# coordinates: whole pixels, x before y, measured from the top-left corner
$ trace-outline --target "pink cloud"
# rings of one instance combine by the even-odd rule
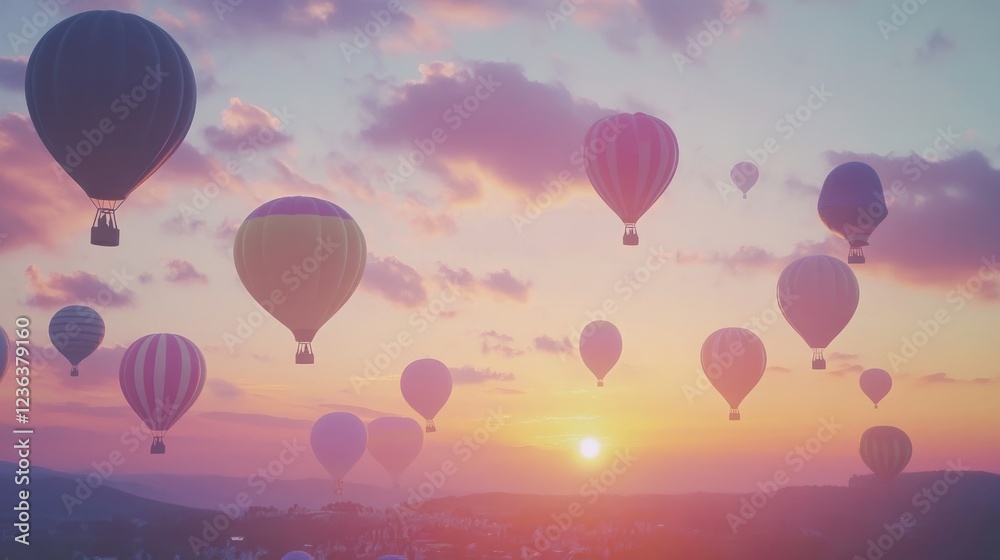
[[[559,354],[568,354],[572,352],[574,347],[569,338],[565,336],[561,339],[556,339],[547,335],[543,335],[534,338],[534,346],[536,350],[543,352]]]
[[[427,301],[428,295],[423,283],[423,276],[411,266],[404,263],[394,256],[389,256],[381,258],[369,253],[368,260],[360,287],[365,290],[378,295],[390,302],[401,307],[410,308],[418,307]]]
[[[53,308],[73,304],[100,305],[106,307],[119,307],[130,306],[135,303],[135,294],[123,285],[123,281],[107,282],[90,273],[79,271],[66,275],[55,273],[47,276],[34,265],[30,265],[26,270],[28,296],[25,304],[41,308]]]
[[[212,125],[205,129],[204,134],[208,144],[219,151],[246,153],[263,150],[292,142],[292,137],[283,132],[284,125],[279,119],[263,108],[242,101],[238,98],[232,97],[228,108],[223,111],[221,116],[222,126]]]
[[[221,399],[238,399],[246,396],[246,391],[240,386],[223,379],[211,378],[206,381],[206,386],[212,394]]]
[[[761,15],[764,11],[764,5],[760,2],[749,0],[674,0],[667,2],[660,0],[638,0],[637,6],[641,17],[650,25],[655,35],[665,43],[677,49],[685,47],[689,39],[696,38],[697,33],[704,31],[712,33],[706,24],[720,26],[725,27],[721,20],[724,11],[728,11],[734,22],[749,15]]]
[[[532,285],[530,281],[519,280],[506,268],[496,272],[488,273],[481,278],[477,278],[472,272],[465,268],[454,269],[443,263],[438,263],[437,277],[440,282],[454,285],[462,291],[467,293],[480,291],[488,293],[502,300],[511,300],[519,302],[526,302],[529,298]]]
[[[998,378],[974,378],[970,379],[960,378],[956,378],[951,376],[945,372],[938,372],[936,373],[922,376],[917,379],[921,382],[931,384],[955,384],[959,383],[980,384],[987,384],[995,382]]]
[[[492,330],[480,333],[481,345],[481,352],[487,355],[495,353],[505,357],[512,357],[524,354],[523,350],[514,348],[511,344],[514,338],[508,335]]]
[[[489,381],[511,381],[515,379],[515,374],[508,372],[498,372],[488,368],[478,368],[471,366],[464,366],[456,368],[451,368],[452,377],[455,384],[480,384]]]
[[[209,281],[207,275],[197,270],[193,264],[185,260],[179,259],[172,259],[166,263],[167,270],[165,276],[167,281],[175,283],[192,284],[205,284]]]
[[[942,29],[938,28],[932,34],[924,44],[924,45],[917,49],[916,56],[916,61],[922,63],[927,63],[943,54],[954,50],[956,46],[954,40],[944,34]]]
[[[24,78],[26,70],[27,57],[4,57],[0,56],[0,88],[7,89],[18,92],[23,92],[24,88]]]
[[[479,61],[460,68],[443,62],[420,66],[424,78],[381,92],[374,92],[364,101],[373,122],[361,132],[361,138],[374,146],[405,157],[416,148],[415,140],[434,145],[434,153],[419,166],[421,170],[435,174],[443,181],[446,197],[451,201],[472,201],[482,198],[485,180],[475,174],[485,174],[498,180],[493,181],[517,194],[529,194],[541,190],[545,182],[555,180],[561,173],[570,175],[566,189],[587,184],[581,153],[583,135],[593,122],[611,112],[590,101],[577,98],[562,84],[536,82],[526,78],[521,67],[515,64]],[[480,171],[469,171],[471,163]],[[403,176],[391,167],[388,172]]]
[[[71,389],[75,395],[80,395],[92,389],[101,391],[107,394],[107,388],[117,388],[119,381],[119,367],[127,346],[116,345],[100,347],[79,366],[81,372],[77,378],[69,375],[71,365],[53,347],[39,345],[33,365],[36,370],[45,373],[40,379],[64,389]]]

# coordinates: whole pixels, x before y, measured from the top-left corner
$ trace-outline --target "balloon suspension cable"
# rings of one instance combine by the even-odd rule
[[[427,433],[431,433],[436,432],[436,427],[432,419],[429,420],[427,420],[425,431]]]
[[[344,482],[342,479],[338,480],[337,486],[335,492],[337,494],[343,494],[344,492]]]
[[[826,361],[822,353],[822,349],[814,349],[813,352],[812,369],[817,370],[826,370]]]
[[[740,414],[740,412],[735,408],[731,408],[729,412],[729,420],[732,421],[737,421],[741,419]]]
[[[597,383],[598,388],[599,387],[603,387],[604,385],[604,383],[602,379],[599,379]]]
[[[314,355],[312,349],[311,342],[299,342],[295,362],[297,364],[314,364]]]
[[[638,245],[638,237],[635,223],[625,223],[625,232],[623,236],[623,245],[630,246],[634,246]]]
[[[849,251],[848,260],[848,264],[864,264],[866,261],[863,251],[863,247],[859,246],[852,246]]]
[[[153,454],[165,454],[165,445],[163,442],[163,436],[154,436],[150,453]]]
[[[75,377],[79,376],[79,371],[78,367],[74,366],[71,369],[70,376]]]

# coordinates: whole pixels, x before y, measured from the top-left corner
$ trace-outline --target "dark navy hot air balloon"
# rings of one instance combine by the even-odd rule
[[[97,210],[91,233],[91,244],[103,246],[118,246],[119,240],[115,211],[132,192],[155,172],[180,146],[192,123],[196,102],[196,86],[190,63],[178,44],[160,27],[138,16],[114,11],[88,11],[68,18],[57,24],[40,39],[27,62],[25,89],[28,110],[37,133],[49,152],[91,199]]]
[[[848,241],[850,245],[848,264],[865,264],[863,247],[869,245],[869,237],[889,213],[880,179],[873,167],[861,162],[849,162],[838,166],[827,176],[820,193],[818,203],[818,212],[822,221],[832,232]]]
[[[94,310],[86,306],[72,305],[60,309],[51,319],[49,325],[49,336],[53,345],[70,363],[72,367],[70,376],[79,376],[79,364],[97,350],[103,340],[105,332],[105,325],[101,316]]]

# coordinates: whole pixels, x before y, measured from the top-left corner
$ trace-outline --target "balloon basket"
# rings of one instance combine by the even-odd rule
[[[300,342],[297,350],[295,361],[296,364],[314,364],[314,355],[311,347],[311,343],[304,343]]]
[[[339,495],[344,494],[344,486],[343,488],[344,483],[343,480],[339,480],[337,484],[337,486],[334,493]]]
[[[736,409],[731,409],[729,413],[729,420],[732,421],[737,421],[741,419],[739,411]]]
[[[603,380],[598,380],[597,385],[599,387],[603,387],[604,385],[604,384]]]
[[[73,367],[71,370],[70,375],[72,377],[78,377],[79,375],[79,371],[77,367]]]
[[[748,199],[747,194],[743,194],[742,198],[745,199],[747,199],[747,197]]]
[[[623,245],[630,246],[634,246],[638,245],[638,237],[636,228],[634,224],[625,224],[625,232],[623,236]]]
[[[428,433],[432,433],[436,432],[436,427],[433,422],[432,420],[428,420],[426,425],[425,432]]]
[[[163,442],[161,437],[154,437],[150,453],[153,454],[165,454],[165,445]]]
[[[116,228],[108,226],[97,226],[91,228],[91,244],[96,246],[113,247],[119,246],[120,238],[120,230]]]
[[[852,247],[849,252],[848,259],[848,264],[864,264],[866,260],[861,247]]]
[[[826,370],[826,360],[821,357],[818,358],[814,358],[812,362],[812,370]]]

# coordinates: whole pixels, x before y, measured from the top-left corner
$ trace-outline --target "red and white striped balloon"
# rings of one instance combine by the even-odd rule
[[[203,389],[206,376],[206,365],[202,352],[189,340],[177,334],[150,334],[137,340],[126,350],[120,365],[120,385],[127,402],[153,433],[160,438],[194,403]]]
[[[630,114],[624,113],[600,119],[585,134],[584,146],[586,155],[585,164],[588,176],[594,188],[607,205],[620,217],[626,227],[623,243],[627,245],[636,245],[638,241],[635,224],[666,190],[677,169],[679,152],[677,138],[669,126],[657,118],[641,113]]]

